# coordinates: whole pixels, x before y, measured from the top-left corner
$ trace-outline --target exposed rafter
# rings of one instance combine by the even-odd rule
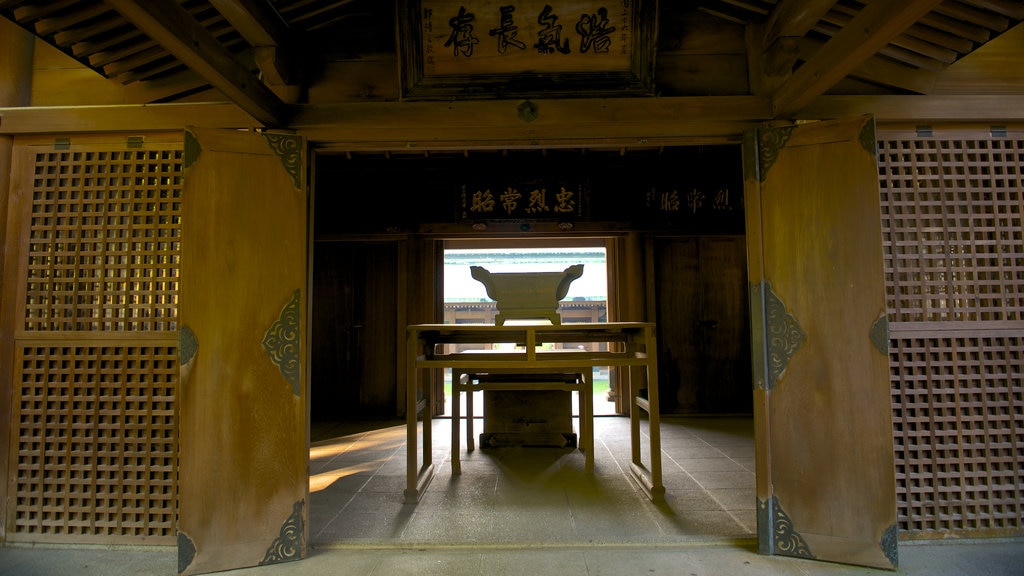
[[[0,14],[111,82],[85,97],[73,94],[48,71],[32,88],[38,105],[232,102],[251,117],[246,125],[294,129],[313,107],[335,104],[366,104],[402,100],[399,74],[404,63],[397,53],[395,1],[367,0],[0,0]],[[822,96],[854,95],[873,96],[1015,94],[1024,90],[1024,77],[1007,60],[1017,63],[1024,18],[1024,0],[702,0],[675,2],[658,2],[653,75],[659,97],[750,97],[771,104],[769,119],[803,118]],[[564,96],[595,97],[584,90]],[[478,98],[466,91],[453,99]]]
[[[288,119],[287,106],[212,35],[174,0],[107,0],[115,9],[147,35],[155,40],[171,53],[204,78],[257,120],[270,127],[286,126]]]
[[[834,5],[834,0],[780,0],[764,25],[764,37],[762,41],[766,72],[773,74],[790,72],[799,54],[799,42],[807,33]]]
[[[280,86],[290,84],[294,75],[290,64],[294,53],[290,31],[288,25],[268,0],[211,0],[211,4],[219,11],[254,48],[254,57],[264,79],[268,84]]]
[[[842,79],[861,66],[875,54],[944,0],[912,0],[904,2],[871,2],[809,60],[805,62],[774,93],[772,99],[773,116],[777,118],[789,117],[824,93]]]

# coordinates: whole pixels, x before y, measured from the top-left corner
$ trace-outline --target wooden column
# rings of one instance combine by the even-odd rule
[[[30,99],[34,45],[34,37],[29,33],[7,19],[0,18],[0,108],[9,107],[24,107],[30,105]],[[0,238],[6,238],[8,197],[10,187],[11,159],[13,144],[13,137],[0,134],[0,234]],[[0,275],[4,272],[4,254],[0,252]],[[2,127],[2,118],[0,118],[0,127]]]
[[[0,107],[22,107],[30,105],[30,99],[34,45],[34,37],[7,19],[0,18]],[[0,422],[5,422],[0,427],[0,503],[8,502],[8,478],[10,467],[10,447],[12,396],[11,369],[0,371]],[[0,237],[5,247],[11,245],[7,242],[8,220],[8,209],[11,181],[13,137],[0,134]],[[10,312],[12,305],[8,303],[5,309],[0,311],[0,366],[11,367],[13,360],[13,320]],[[0,251],[0,286],[18,279],[18,271],[13,255],[7,255],[6,248]],[[6,506],[0,506],[0,542],[6,540],[8,519]]]
[[[645,312],[646,279],[645,272],[644,240],[640,233],[633,231],[615,240],[615,284],[609,286],[609,312],[614,305],[615,316],[608,319],[618,322],[633,322],[646,321]],[[633,392],[628,387],[630,369],[625,367],[613,367],[610,373],[616,395],[615,406],[617,414],[628,414],[630,409],[629,400]]]

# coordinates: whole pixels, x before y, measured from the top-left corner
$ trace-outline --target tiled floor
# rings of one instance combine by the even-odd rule
[[[313,438],[345,434],[314,441],[311,453],[310,539],[313,546],[388,544],[486,544],[517,546],[674,543],[755,537],[756,527],[753,429],[751,418],[665,418],[661,425],[665,502],[653,504],[627,475],[630,461],[629,421],[626,417],[602,416],[595,419],[595,474],[583,473],[584,454],[571,448],[498,448],[463,452],[462,475],[450,474],[450,419],[434,420],[434,458],[437,474],[418,504],[403,503],[406,474],[405,425],[394,422],[354,433],[342,427],[315,426]]]
[[[440,470],[419,504],[403,504],[406,458],[404,423],[387,422],[312,427],[310,545],[305,560],[228,571],[221,574],[243,576],[436,576],[619,576],[668,574],[690,576],[889,576],[1019,576],[1024,565],[1024,539],[968,541],[900,542],[900,570],[890,571],[756,553],[752,422],[750,418],[665,418],[662,428],[666,493],[665,504],[652,504],[625,475],[629,458],[628,419],[602,416],[596,420],[596,471],[591,477],[583,473],[583,455],[576,451],[546,448],[514,448],[476,451],[464,458],[462,476],[450,475],[450,420],[436,420],[434,459]],[[0,576],[125,576],[177,574],[177,550],[173,547],[0,547]]]

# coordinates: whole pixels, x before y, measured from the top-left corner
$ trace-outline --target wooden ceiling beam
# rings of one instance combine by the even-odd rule
[[[88,6],[83,9],[57,17],[48,17],[39,20],[33,25],[37,35],[45,37],[66,29],[73,29],[78,27],[84,22],[90,21],[111,11],[111,8],[107,5],[102,3],[91,6]]]
[[[287,43],[289,39],[289,32],[288,25],[269,1],[265,0],[210,0],[210,2],[224,18],[228,20],[241,35],[253,46],[277,46]]]
[[[164,74],[154,79],[137,81],[124,86],[124,96],[126,104],[147,104],[157,102],[172,102],[184,96],[197,93],[205,89],[217,92],[209,88],[208,82],[191,70],[185,69],[181,71],[169,74]],[[216,96],[200,100],[192,98],[190,102],[219,102],[226,99],[218,91]]]
[[[769,116],[769,101],[765,98],[740,96],[732,97],[688,97],[534,100],[539,116],[532,121],[517,119],[517,101],[412,102],[380,102],[298,107],[291,129],[317,143],[364,141],[366,147],[396,146],[403,149],[491,142],[497,144],[512,142],[536,145],[572,139],[578,141],[622,141],[638,145],[697,137],[736,137],[746,128],[761,125]],[[183,130],[188,124],[237,129],[260,129],[259,122],[232,103],[197,103],[96,106],[0,108],[0,135],[14,135]],[[1024,123],[1024,95],[976,96],[821,96],[796,115],[795,119],[818,120],[871,114],[881,122],[988,122],[1000,125]]]
[[[1024,4],[1018,1],[1012,0],[968,0],[969,3],[978,7],[986,9],[1016,20],[1024,19]]]
[[[184,131],[185,126],[198,125],[219,128],[258,128],[258,122],[232,102],[211,104],[158,104],[56,107],[0,108],[0,134],[14,135],[47,134],[67,134],[93,132],[119,132]]]
[[[897,88],[911,93],[926,94],[933,88],[936,80],[936,74],[932,71],[906,65],[895,58],[884,58],[874,55],[859,66],[850,73],[850,77],[857,78],[878,85]],[[806,37],[800,41],[801,53],[810,56],[816,53],[823,46],[824,42]]]
[[[968,22],[1000,33],[1009,28],[1010,23],[1009,19],[1003,16],[990,13],[984,10],[975,8],[961,3],[949,2],[937,6],[935,10],[938,13],[954,19],[960,21]]]
[[[765,32],[764,45],[768,47],[781,37],[802,37],[820,20],[829,12],[836,3],[836,0],[780,0],[776,5],[765,24]]]
[[[925,26],[919,22],[906,29],[905,34],[916,39],[962,53],[967,53],[975,49],[975,43],[971,40],[931,26]],[[845,26],[860,10],[850,5],[836,4],[835,8],[830,12],[831,20],[827,14],[825,20],[839,26]],[[842,15],[841,19],[835,16]]]
[[[959,122],[964,123],[983,122],[1001,125],[1024,122],[1024,95],[971,95],[937,96],[914,95],[898,96],[821,96],[793,116],[796,120],[846,118],[870,113],[879,121],[891,122],[940,123]]]
[[[291,84],[295,75],[292,71],[293,52],[291,34],[287,23],[268,0],[210,0],[212,4],[231,24],[254,49],[257,64],[266,82],[271,85],[279,86]]]
[[[205,78],[214,86],[254,118],[271,127],[279,127],[287,124],[287,107],[273,92],[245,67],[212,35],[174,0],[107,0],[116,10],[164,47],[187,66]]]
[[[773,118],[785,118],[791,116],[833,86],[937,6],[943,0],[911,0],[904,2],[871,2],[843,30],[824,45],[812,58],[805,62],[772,95]]]
[[[760,49],[764,65],[760,68],[769,76],[785,76],[791,73],[796,62],[800,58],[799,42],[835,4],[835,0],[781,0],[769,16],[764,26],[764,36],[761,41]]]

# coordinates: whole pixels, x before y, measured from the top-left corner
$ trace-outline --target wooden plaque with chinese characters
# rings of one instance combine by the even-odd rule
[[[478,1],[464,0],[399,0],[400,43],[402,56],[404,98],[471,98],[526,97],[543,93],[550,98],[552,91],[565,95],[647,95],[652,93],[653,57],[656,26],[654,0],[587,1],[529,0]]]

